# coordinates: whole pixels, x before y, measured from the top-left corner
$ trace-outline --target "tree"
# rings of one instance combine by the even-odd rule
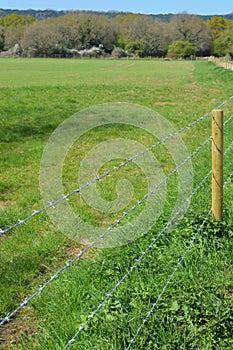
[[[179,14],[173,17],[171,24],[172,41],[186,41],[191,43],[195,46],[195,50],[197,55],[207,55],[210,53],[212,40],[212,35],[210,30],[206,23],[198,16],[189,15],[184,13],[183,14]]]
[[[150,23],[152,19],[149,17],[137,14],[131,14],[127,15],[118,15],[113,19],[113,23],[118,34],[118,39],[119,47],[124,48],[125,45],[130,42],[141,42],[143,37],[145,36],[149,28]]]
[[[167,24],[159,22],[155,22],[152,17],[135,14],[131,14],[127,15],[120,15],[116,16],[113,20],[113,24],[115,25],[117,33],[117,46],[123,49],[127,46],[128,43],[135,42],[140,43],[141,49],[140,50],[142,51],[140,55],[146,56],[159,57],[166,55],[167,47],[170,40],[167,29]]]
[[[16,27],[20,25],[25,25],[26,23],[26,17],[15,13],[10,15],[5,16],[3,20],[4,26],[5,29],[11,27]]]
[[[126,45],[127,39],[127,37],[121,34],[117,34],[116,39],[116,44],[118,48],[124,49]]]
[[[78,50],[89,50],[95,47],[100,47],[106,51],[104,52],[112,52],[116,39],[116,34],[111,26],[110,21],[107,17],[103,16],[80,14],[82,15],[77,15],[65,16],[36,22],[26,28],[22,41],[22,45],[25,52],[30,52],[30,55],[48,56],[61,55],[70,56],[71,51],[77,53]],[[98,50],[99,54],[104,50]]]
[[[27,27],[22,38],[21,43],[23,49],[25,53],[33,56],[37,56],[41,57],[50,56],[59,52],[57,46],[61,39],[61,36],[58,31],[53,19],[47,19],[49,20],[44,20],[36,22]]]
[[[3,24],[5,29],[9,27],[16,27],[20,25],[26,26],[24,25],[29,24],[34,23],[35,19],[34,17],[30,15],[28,16],[20,15],[16,13],[13,13],[13,14],[5,16],[3,19]]]
[[[167,50],[167,48],[170,42],[169,29],[169,25],[161,22],[156,22],[151,24],[150,25],[147,31],[143,37],[142,36],[141,42],[143,47],[144,55],[147,56],[158,57],[162,57],[166,56]]]
[[[212,54],[219,57],[229,55],[227,54],[231,55],[232,58],[233,56],[233,26],[232,26],[222,32],[222,34],[213,41],[212,50]]]
[[[180,58],[184,59],[193,55],[194,55],[195,51],[195,49],[194,45],[188,42],[184,41],[176,41],[172,43],[171,43],[168,48],[168,57],[173,58]]]
[[[195,47],[195,55],[209,55],[211,52],[219,56],[231,53],[232,21],[215,16],[209,22],[204,22],[201,17],[184,13],[173,16],[170,23],[163,23],[150,16],[135,14],[118,15],[111,19],[104,15],[71,12],[69,15],[37,21],[31,16],[27,17],[15,13],[0,19],[0,49],[9,50],[17,45],[19,53],[24,55],[47,56],[53,57],[58,56],[70,57],[76,55],[80,55],[80,51],[89,55],[100,55],[112,53],[115,47],[114,54],[118,57],[124,56],[126,52],[140,56],[163,57],[174,54],[174,57],[188,57]]]
[[[3,21],[4,31],[4,49],[8,50],[9,49],[13,47],[17,44],[20,44],[20,42],[26,27],[34,22],[35,22],[35,20],[33,16],[28,16],[28,17],[21,15],[16,14],[12,14],[4,17]]]
[[[90,49],[94,46],[97,47],[101,45],[105,50],[107,52],[111,52],[115,44],[116,40],[116,34],[113,27],[110,21],[106,16],[89,15],[83,14],[78,15],[72,15],[68,16],[60,17],[54,20],[54,22],[57,26],[58,31],[61,35],[61,39],[60,46],[67,48],[71,48],[79,50]]]
[[[23,25],[22,25],[15,26],[11,26],[5,29],[4,32],[4,49],[7,50],[14,47],[15,45],[20,43],[22,37],[25,29]]]
[[[143,48],[140,42],[134,41],[132,42],[130,42],[126,44],[125,49],[127,53],[132,54],[139,56],[142,56],[143,54]]]
[[[210,20],[207,21],[207,24],[211,31],[213,36],[215,39],[219,37],[222,33],[225,30],[229,27],[232,21],[231,20],[227,20],[222,17],[217,16],[213,16]]]

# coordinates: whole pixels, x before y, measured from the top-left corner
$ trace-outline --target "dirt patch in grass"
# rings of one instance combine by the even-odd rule
[[[15,201],[11,200],[7,200],[5,201],[0,201],[0,210],[2,210],[2,211],[11,206],[15,204]]]
[[[26,338],[32,337],[36,333],[40,332],[37,320],[34,314],[34,309],[30,306],[25,306],[19,313],[16,318],[11,321],[12,322],[7,323],[0,328],[0,349],[8,350],[13,348],[13,346],[18,346],[23,337]]]

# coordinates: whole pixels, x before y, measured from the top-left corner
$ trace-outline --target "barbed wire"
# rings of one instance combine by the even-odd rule
[[[151,308],[144,319],[143,320],[132,339],[131,339],[129,344],[125,350],[129,350],[144,326],[148,321],[154,310],[157,306],[160,300],[164,294],[174,278],[177,271],[178,271],[187,255],[193,246],[198,236],[203,228],[203,227],[207,221],[212,211],[212,207],[208,212],[202,223],[191,241],[188,247],[178,262],[174,270],[167,281],[157,299],[153,304]],[[232,171],[224,184],[224,188],[225,188],[231,179],[233,175],[233,171]]]
[[[150,196],[154,194],[156,190],[160,187],[171,177],[176,174],[179,169],[191,159],[212,139],[210,135],[201,145],[197,147],[195,151],[191,154],[183,161],[170,173],[165,177],[152,189],[145,195],[133,206],[119,218],[111,225],[98,237],[93,241],[77,255],[77,256],[70,260],[52,276],[51,276],[49,280],[35,292],[31,296],[27,298],[13,311],[5,316],[0,322],[0,326],[10,321],[12,317],[24,307],[35,297],[40,295],[42,291],[56,279],[57,279],[62,272],[73,265],[77,261],[90,249],[96,245],[100,240],[104,239],[105,236],[122,222],[126,216],[133,212]]]
[[[141,255],[140,258],[135,261],[135,263],[130,269],[117,283],[110,292],[109,292],[104,300],[98,306],[87,319],[80,327],[77,332],[72,339],[69,340],[69,341],[63,349],[64,350],[71,346],[70,345],[74,343],[79,334],[83,331],[86,326],[95,316],[106,304],[108,301],[113,295],[117,289],[122,283],[126,278],[128,278],[131,273],[137,266],[142,260],[148,252],[152,249],[154,245],[158,240],[165,232],[173,222],[178,215],[182,208],[181,206],[179,209],[174,215],[171,219],[166,225],[159,233],[156,238],[154,238],[152,242],[147,248]],[[208,179],[212,173],[212,169],[209,172],[199,184],[186,200],[186,201],[183,206],[185,206],[187,201],[188,203],[191,199],[201,187]],[[233,144],[233,141],[224,153],[225,156],[229,151]],[[209,140],[208,138],[205,142]]]
[[[80,327],[76,334],[74,336],[66,345],[63,349],[63,350],[67,349],[70,345],[74,343],[78,335],[83,331],[86,326],[95,316],[106,304],[108,301],[113,295],[118,288],[123,282],[124,280],[128,278],[134,269],[140,264],[143,259],[147,254],[153,247],[158,240],[163,235],[173,222],[179,214],[184,206],[185,206],[187,201],[188,203],[195,194],[208,179],[213,171],[210,171],[199,184],[186,200],[183,205],[179,208],[173,216],[158,234],[152,241],[152,242],[141,255],[137,260],[136,258],[134,265],[132,265],[130,269],[115,285],[105,298],[92,313],[87,319]]]
[[[183,255],[180,259],[176,267],[163,288],[162,291],[157,298],[156,302],[154,303],[139,327],[133,338],[131,339],[129,344],[125,350],[129,350],[134,342],[141,331],[143,327],[148,320],[148,319],[152,314],[158,303],[173,279],[175,275],[175,274],[179,269],[186,256],[193,246],[196,239],[210,215],[212,211],[212,207],[208,212],[206,216],[193,238],[190,244]]]
[[[129,158],[124,162],[110,170],[95,178],[89,182],[77,189],[76,189],[60,198],[54,201],[49,202],[46,206],[39,210],[34,210],[33,213],[24,219],[18,219],[18,222],[10,226],[4,230],[0,229],[0,236],[5,236],[8,232],[17,227],[25,224],[34,217],[41,214],[50,209],[53,208],[64,201],[68,200],[69,198],[75,194],[81,194],[83,190],[99,181],[103,180],[105,177],[109,176],[116,171],[117,171],[131,162],[153,150],[173,137],[178,136],[179,134],[192,127],[211,116],[213,112],[209,112],[175,132],[171,133],[164,138],[153,145],[147,148],[143,151]],[[232,100],[233,95],[226,100],[215,108],[217,109],[221,108]]]
[[[146,195],[135,205],[126,213],[123,214],[121,218],[120,218],[112,225],[107,228],[96,240],[92,242],[84,249],[74,258],[69,261],[60,269],[42,286],[39,289],[23,302],[13,311],[5,316],[0,322],[0,326],[10,321],[12,317],[31,301],[34,297],[39,296],[42,291],[49,285],[51,284],[53,280],[57,279],[61,273],[65,270],[70,267],[78,260],[90,249],[102,239],[103,239],[105,235],[120,223],[127,215],[135,210],[148,196],[153,194],[155,190],[165,182],[173,175],[177,172],[178,168],[185,164],[187,161],[200,151],[201,148],[205,146],[211,139],[210,137],[204,141],[200,146],[175,169],[158,184],[157,184],[155,189],[150,191],[150,193]],[[233,141],[225,152],[224,154],[225,156],[233,144]]]
[[[68,342],[63,349],[64,350],[70,347],[75,341],[79,334],[83,331],[86,326],[106,304],[116,291],[121,284],[122,284],[124,280],[128,278],[135,268],[140,264],[143,259],[147,254],[153,247],[158,240],[166,231],[176,218],[179,214],[185,204],[191,200],[191,199],[198,191],[208,179],[212,173],[211,169],[208,174],[204,178],[186,200],[182,207],[179,208],[175,214],[159,233],[152,241],[152,242],[131,267],[129,271],[119,280],[105,298],[91,314],[84,323],[80,326],[78,330],[75,334]],[[212,208],[208,213],[202,224],[199,229],[201,230],[202,226],[203,226],[210,215]],[[233,141],[224,153],[225,156],[229,151],[233,144]],[[186,253],[183,259],[180,263],[181,264],[191,247]],[[167,288],[170,283],[167,282],[166,287]],[[204,142],[209,141],[209,138]],[[230,178],[226,181],[229,182]],[[174,274],[177,272],[175,270]],[[163,294],[159,297],[161,298]],[[164,293],[166,289],[163,292]]]

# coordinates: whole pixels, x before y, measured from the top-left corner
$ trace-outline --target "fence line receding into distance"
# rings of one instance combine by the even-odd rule
[[[31,220],[34,216],[44,213],[48,210],[53,208],[62,202],[68,200],[72,196],[76,194],[81,194],[84,189],[92,185],[110,175],[114,172],[117,171],[131,162],[151,151],[156,148],[160,145],[163,144],[170,139],[178,135],[188,129],[192,127],[211,116],[213,112],[209,112],[175,132],[170,134],[166,137],[155,144],[147,148],[143,151],[129,158],[124,162],[113,168],[89,182],[85,185],[67,194],[58,200],[49,202],[46,206],[39,210],[34,210],[33,213],[24,219],[18,219],[18,221],[4,230],[0,228],[0,236],[5,236],[8,232],[17,227],[27,223],[27,221]],[[231,96],[215,108],[219,109],[228,104],[233,98],[233,96]]]
[[[119,218],[102,233],[97,239],[92,242],[75,257],[69,261],[52,276],[51,276],[49,280],[30,296],[23,301],[15,310],[9,313],[2,319],[1,318],[0,326],[8,322],[24,307],[34,298],[40,295],[42,291],[56,279],[58,278],[63,271],[70,267],[84,255],[87,251],[93,247],[108,234],[111,230],[122,222],[126,216],[132,212],[146,200],[150,196],[155,194],[157,189],[171,177],[177,173],[178,169],[184,165],[188,161],[198,154],[200,150],[208,144],[212,138],[212,136],[210,136],[191,154],[168,175],[147,194],[143,197],[130,209]],[[75,190],[58,200],[50,203],[39,211],[34,211],[31,215],[6,229],[0,231],[0,235],[4,236],[6,233],[20,225],[24,224],[33,217],[57,205],[71,196],[75,194],[80,194],[83,189],[101,180],[137,158],[142,156],[164,143],[169,139],[188,129],[211,116],[212,112],[203,116],[172,134],[169,134],[167,137],[136,155],[133,156],[124,162],[88,183],[81,188]],[[75,335],[68,341],[64,348],[65,350],[72,345],[80,333],[86,326],[106,304],[123,282],[136,268],[147,254],[155,245],[159,238],[167,231],[169,227],[176,219],[182,209],[182,205],[158,234],[153,239],[151,243],[131,267],[128,271],[115,285],[98,306],[87,319],[79,328]],[[178,262],[176,267],[164,286],[156,301],[146,315],[132,339],[130,341],[126,350],[130,349],[136,338],[156,307],[172,281],[176,273],[181,266],[186,256],[191,249],[195,242],[197,237],[202,230],[205,223],[209,217],[212,210],[212,207],[208,212],[186,250]],[[211,169],[208,173],[197,186],[186,201],[190,201],[194,196],[210,177],[212,172]],[[233,99],[233,96],[232,96],[217,107],[219,109],[225,105]],[[227,181],[224,183],[224,187],[226,187],[233,175],[233,171],[228,177]],[[233,141],[231,143],[224,153],[225,156],[230,150],[233,145]],[[233,119],[233,115],[227,119],[223,125],[225,126]]]

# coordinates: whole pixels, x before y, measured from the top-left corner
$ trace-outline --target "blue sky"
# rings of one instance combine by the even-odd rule
[[[233,12],[233,0],[153,0],[65,0],[36,0],[32,1],[28,0],[2,0],[0,3],[0,8],[9,9],[42,9],[73,10],[93,10],[102,11],[100,10],[108,11],[113,10],[134,12],[137,13],[150,13],[154,14],[163,13],[177,13],[185,11],[195,14],[227,14]]]

